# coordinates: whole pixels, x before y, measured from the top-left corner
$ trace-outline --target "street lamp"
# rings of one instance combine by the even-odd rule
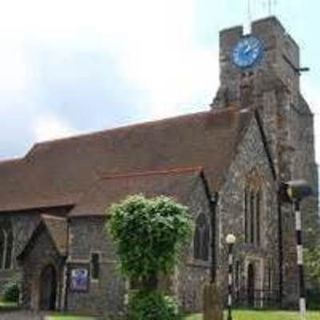
[[[283,184],[282,187],[283,195],[292,203],[295,214],[296,245],[297,255],[297,263],[299,275],[298,279],[299,283],[299,292],[300,290],[299,304],[300,316],[302,320],[304,320],[306,316],[306,303],[305,284],[304,277],[303,254],[302,231],[302,227],[300,205],[301,201],[308,196],[312,195],[312,190],[305,180],[294,180]]]
[[[233,254],[232,252],[233,246],[236,241],[236,237],[232,234],[228,234],[226,237],[226,242],[228,246],[228,315],[227,320],[232,320],[232,300],[233,282]]]

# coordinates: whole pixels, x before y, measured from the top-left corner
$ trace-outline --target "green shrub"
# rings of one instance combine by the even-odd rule
[[[307,289],[307,300],[308,308],[312,310],[320,310],[320,303],[319,299],[320,295],[320,289],[318,288],[313,288],[311,289]]]
[[[143,291],[135,294],[130,297],[129,306],[129,320],[178,320],[182,319],[180,314],[176,303],[171,297],[165,296],[158,292],[143,292]]]
[[[15,281],[10,281],[5,285],[3,299],[6,302],[18,302],[19,298],[19,287],[17,282]]]
[[[163,196],[148,199],[140,195],[130,196],[120,203],[112,205],[107,211],[111,216],[107,226],[114,241],[117,254],[120,260],[121,268],[124,275],[132,278],[147,277],[152,276],[161,272],[166,273],[170,272],[178,261],[180,257],[182,247],[188,241],[192,231],[193,224],[187,208],[171,199]]]

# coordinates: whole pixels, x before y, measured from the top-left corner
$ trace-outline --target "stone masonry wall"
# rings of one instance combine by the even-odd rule
[[[209,250],[209,260],[205,261],[194,259],[194,248],[193,239],[191,239],[190,244],[186,249],[183,260],[178,267],[175,277],[176,277],[176,292],[175,292],[182,310],[189,313],[202,311],[203,304],[202,297],[204,284],[210,280],[211,257],[212,257],[211,248]],[[205,192],[203,181],[199,179],[188,200],[185,204],[189,207],[190,211],[195,221],[199,214],[204,213],[210,226],[212,214],[210,208],[208,198]],[[212,236],[212,232],[216,232],[216,230],[211,230],[210,238]]]
[[[1,221],[9,220],[12,225],[14,242],[13,255],[12,268],[7,270],[0,270],[0,297],[7,282],[13,279],[21,279],[21,270],[16,261],[16,257],[21,251],[26,244],[32,233],[39,221],[39,216],[30,214],[21,214],[15,213],[5,215],[1,215]]]
[[[118,315],[122,315],[126,307],[125,301],[128,287],[125,280],[121,277],[117,268],[117,260],[112,243],[105,230],[105,218],[93,218],[75,218],[70,221],[70,246],[68,262],[69,266],[75,265],[90,266],[90,256],[92,252],[100,253],[100,276],[98,281],[92,280],[91,279],[88,292],[73,292],[69,289],[68,296],[68,310],[82,313],[101,314],[112,316]],[[211,261],[198,261],[193,258],[193,239],[190,239],[190,243],[185,249],[182,262],[177,267],[175,272],[166,283],[166,291],[176,296],[182,309],[188,312],[194,312],[202,310],[202,291],[204,283],[209,280],[210,267]],[[204,188],[202,180],[198,178],[198,181],[190,192],[190,196],[184,204],[190,208],[190,213],[196,218],[201,212],[206,215],[209,223],[211,215],[208,200]]]
[[[21,299],[22,307],[33,310],[39,310],[40,292],[40,279],[41,273],[46,266],[51,265],[54,267],[57,275],[57,286],[56,309],[60,309],[64,303],[61,300],[61,291],[63,282],[62,280],[63,260],[59,255],[50,236],[45,228],[42,228],[32,248],[28,253],[22,262],[23,263]]]
[[[225,238],[228,233],[232,233],[238,238],[234,248],[235,256],[235,265],[238,261],[240,274],[239,287],[234,290],[246,295],[247,281],[248,267],[249,263],[253,263],[255,270],[255,290],[261,290],[257,299],[263,298],[263,291],[273,290],[278,292],[279,270],[278,261],[279,257],[278,250],[278,227],[277,198],[276,186],[265,151],[256,121],[252,120],[253,121],[237,151],[236,155],[227,176],[226,182],[220,193],[220,199],[218,208],[219,226],[219,267],[218,272],[220,284],[225,293],[227,282],[227,247],[225,242]],[[261,224],[260,228],[261,238],[261,242],[260,246],[245,242],[244,201],[245,189],[248,176],[258,176],[262,184],[262,200],[260,212],[261,218]],[[257,302],[256,307],[262,307],[261,303]],[[269,283],[270,273],[271,271],[271,286]]]
[[[91,252],[100,253],[100,272],[99,281],[91,280],[89,286],[88,292],[74,292],[69,289],[67,298],[68,302],[67,310],[92,314],[121,315],[124,309],[124,302],[126,290],[125,281],[119,274],[117,268],[117,262],[112,243],[105,230],[105,225],[106,219],[99,217],[93,218],[79,218],[70,220],[69,253],[68,261],[69,267],[74,264],[90,267],[90,262]]]

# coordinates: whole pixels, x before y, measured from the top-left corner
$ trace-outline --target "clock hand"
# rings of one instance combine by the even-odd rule
[[[250,45],[248,44],[244,52],[244,54],[248,54],[252,49]]]

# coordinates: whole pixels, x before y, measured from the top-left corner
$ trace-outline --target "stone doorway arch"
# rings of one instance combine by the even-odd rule
[[[247,296],[248,306],[253,307],[254,307],[255,303],[255,269],[253,263],[251,263],[248,265],[247,278]]]
[[[42,310],[55,310],[57,291],[57,273],[53,265],[49,264],[49,265],[45,266],[42,271],[40,277],[40,282],[39,305],[39,309]]]

